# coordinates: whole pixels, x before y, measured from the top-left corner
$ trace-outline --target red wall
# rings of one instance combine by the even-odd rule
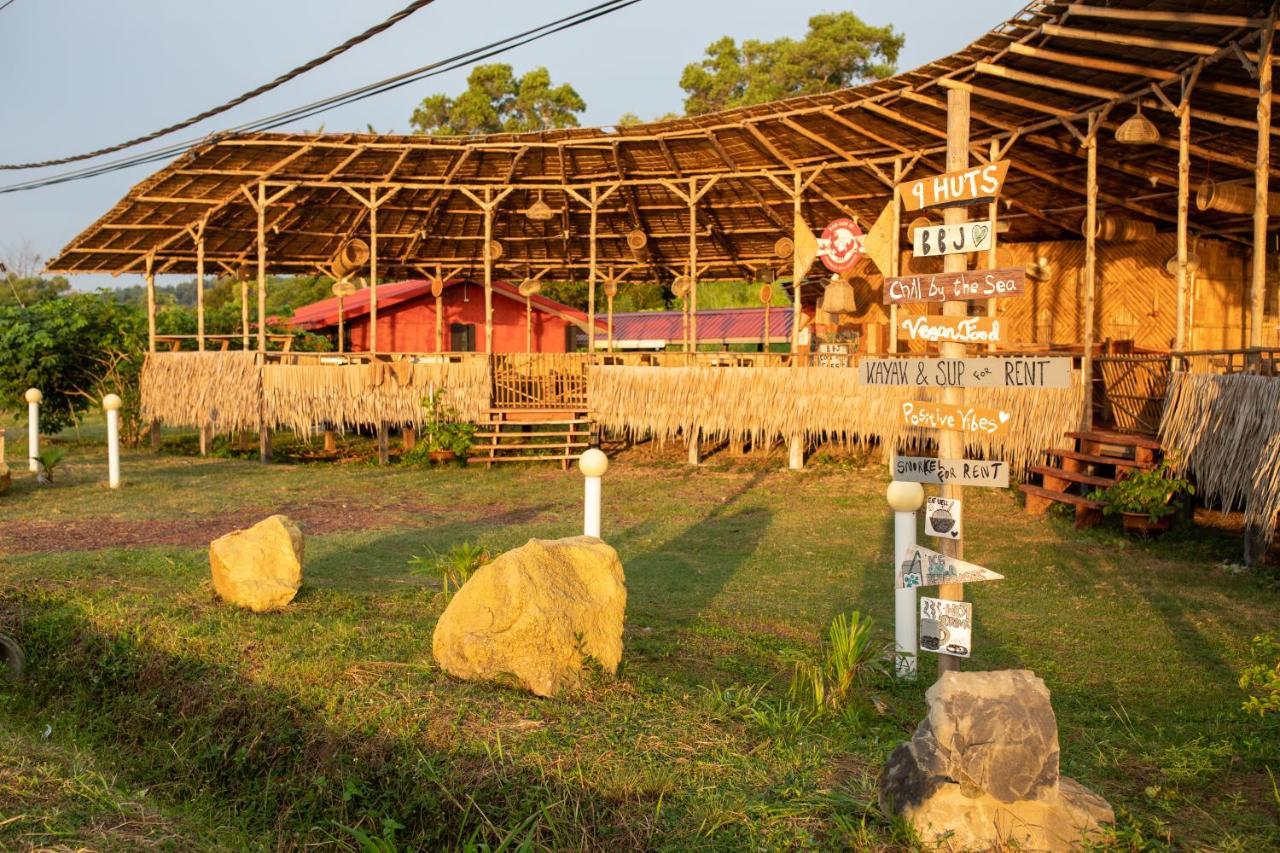
[[[427,294],[388,307],[378,306],[378,347],[381,352],[436,352],[435,299]],[[458,284],[446,289],[442,298],[444,309],[443,350],[450,349],[450,324],[455,323],[475,324],[475,350],[484,352],[484,290],[482,285]],[[494,352],[524,352],[526,348],[526,310],[522,299],[518,302],[496,292],[493,296]],[[540,311],[535,307],[532,316],[532,347],[534,352],[565,352],[567,321]],[[368,351],[369,321],[367,315],[351,320],[346,326],[350,351]]]

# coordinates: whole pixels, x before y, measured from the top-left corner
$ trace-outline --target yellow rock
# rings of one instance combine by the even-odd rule
[[[465,680],[513,682],[542,697],[579,685],[586,659],[595,660],[606,672],[615,673],[622,656],[622,638],[626,601],[625,576],[615,549],[589,536],[555,540],[531,540],[479,569],[453,597],[438,622],[433,637],[433,656],[445,671]]]
[[[277,513],[245,530],[234,531],[212,542],[209,551],[213,586],[218,595],[226,601],[259,612],[282,609],[293,600],[302,582],[302,564],[304,552],[304,538],[298,526],[285,516]]]

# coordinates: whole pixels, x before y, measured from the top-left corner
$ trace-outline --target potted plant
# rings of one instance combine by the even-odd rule
[[[1171,462],[1167,459],[1150,471],[1135,471],[1104,490],[1095,490],[1089,495],[1090,499],[1104,504],[1103,511],[1106,516],[1120,514],[1126,531],[1148,534],[1168,530],[1176,514],[1175,498],[1195,494],[1195,487],[1188,481],[1173,474]]]
[[[421,437],[413,455],[419,457],[425,455],[432,463],[443,463],[458,458],[466,458],[473,444],[476,431],[475,425],[462,421],[460,414],[445,403],[443,391],[434,391],[424,398],[423,405],[428,414],[424,423]]]

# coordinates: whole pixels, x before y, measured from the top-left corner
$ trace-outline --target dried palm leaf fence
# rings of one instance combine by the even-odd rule
[[[221,433],[258,428],[262,424],[309,436],[319,425],[328,424],[341,429],[384,423],[395,426],[421,426],[426,412],[421,401],[431,392],[444,390],[448,404],[465,420],[481,420],[490,403],[490,377],[487,359],[421,363],[404,361],[355,364],[262,364],[259,354],[238,352],[182,352],[149,355],[144,366],[141,383],[143,417],[176,426],[199,427],[208,424]]]
[[[751,441],[755,444],[801,436],[810,441],[831,441],[864,448],[876,443],[903,451],[922,450],[930,439],[927,431],[902,425],[901,405],[904,401],[929,399],[932,391],[859,385],[856,370],[821,367],[676,367],[660,369],[624,366],[592,366],[588,380],[589,403],[595,419],[603,426],[638,440],[648,435],[660,443],[699,432],[705,440]],[[1084,402],[1079,371],[1073,371],[1073,386],[1067,389],[971,389],[966,392],[967,405],[998,408],[1011,414],[1013,424],[1004,436],[968,438],[966,452],[1005,460],[1018,471],[1026,468],[1048,447],[1081,424]]]
[[[1160,435],[1164,447],[1177,450],[1179,470],[1195,477],[1200,495],[1206,502],[1228,509],[1244,501],[1246,526],[1261,533],[1266,542],[1275,532],[1277,514],[1280,510],[1280,377],[1267,377],[1241,373],[1226,375],[1176,372],[1172,375]]]

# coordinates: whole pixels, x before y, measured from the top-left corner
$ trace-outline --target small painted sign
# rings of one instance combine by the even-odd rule
[[[993,436],[1006,434],[1011,424],[1011,415],[1004,411],[987,407],[956,405],[922,401],[906,401],[901,404],[904,426],[946,430],[981,435]]]
[[[930,342],[950,342],[970,344],[988,344],[1001,342],[1001,324],[998,319],[984,316],[962,317],[935,316],[925,316],[905,317],[900,320],[900,327],[909,339]]]
[[[898,588],[913,588],[919,586],[934,586],[944,584],[972,583],[1004,579],[1003,575],[977,565],[946,556],[930,549],[917,545],[912,545],[906,550],[904,560],[898,571]]]
[[[897,304],[917,302],[940,302],[1000,298],[1025,294],[1026,282],[1026,268],[1009,269],[979,270],[966,272],[929,274],[885,278],[883,293],[883,304]]]
[[[919,646],[922,650],[964,658],[970,657],[972,640],[972,604],[968,602],[922,597],[920,601]]]
[[[880,386],[946,388],[1070,388],[1072,360],[1068,357],[992,357],[988,358],[865,358],[858,364],[858,376],[860,384]]]
[[[821,367],[850,367],[850,346],[846,343],[819,343],[818,349],[817,365]]]
[[[894,480],[930,484],[1006,488],[1009,484],[1009,465],[1003,461],[992,461],[900,456],[895,455],[891,461],[891,475]]]
[[[962,526],[962,505],[960,500],[931,496],[926,500],[925,519],[925,533],[930,536],[954,541],[960,539]]]
[[[993,163],[902,183],[898,188],[905,210],[911,213],[930,207],[972,204],[991,200],[999,195],[1010,166],[1010,160],[1003,160]]]
[[[950,225],[932,225],[915,229],[913,233],[913,253],[915,258],[927,258],[954,254],[986,251],[990,247],[994,229],[989,221],[976,221]]]
[[[829,222],[818,241],[818,253],[825,267],[833,273],[846,273],[852,270],[862,258],[864,235],[857,223],[851,219],[842,217]]]

